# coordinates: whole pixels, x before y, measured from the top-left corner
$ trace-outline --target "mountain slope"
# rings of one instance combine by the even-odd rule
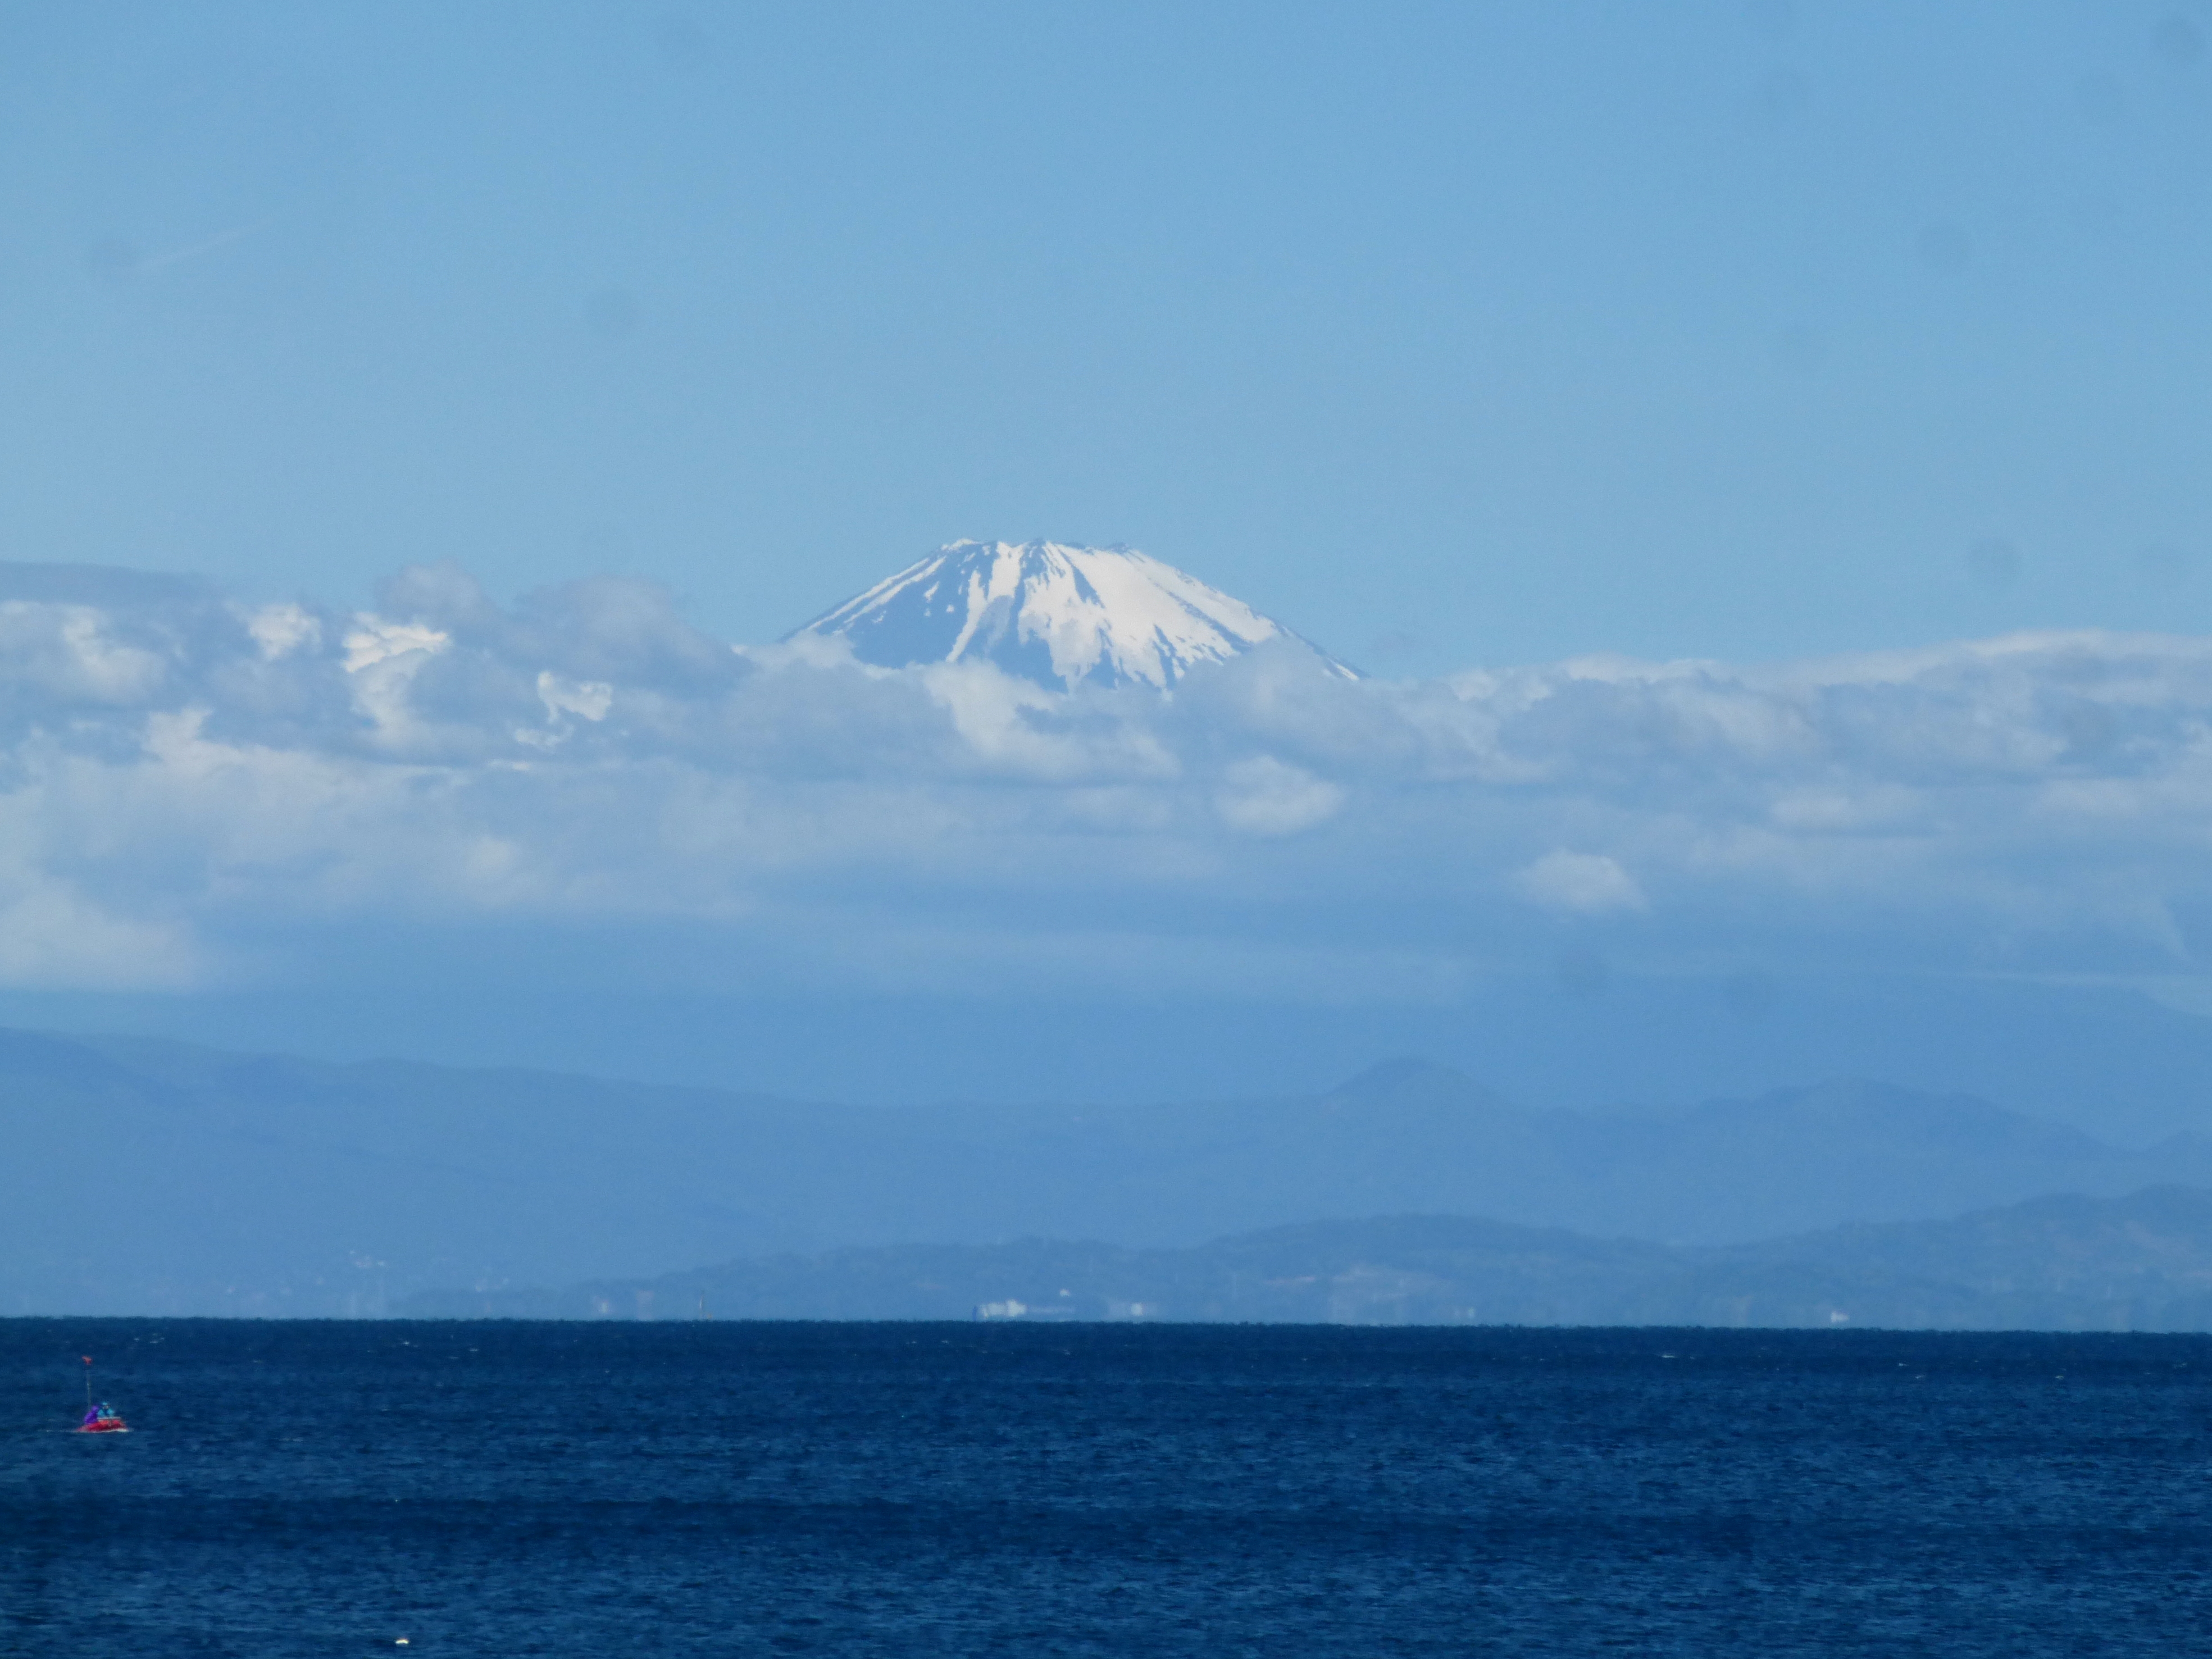
[[[1225,660],[1273,640],[1315,648],[1274,621],[1161,561],[1127,549],[1077,548],[1046,542],[1018,544],[967,542],[951,544],[803,626],[790,635],[842,636],[861,661],[891,668],[964,660],[989,660],[1007,672],[1053,689],[1140,684],[1164,689],[1200,664]],[[1338,673],[1352,672],[1325,658]]]

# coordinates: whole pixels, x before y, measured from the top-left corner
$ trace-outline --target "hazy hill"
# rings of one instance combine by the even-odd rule
[[[1069,1192],[1054,1233],[1168,1240],[1202,1215],[1216,1233],[1327,1217],[1409,1213],[1476,1213],[1533,1224],[1697,1243],[1753,1238],[1833,1222],[1940,1216],[2049,1191],[2120,1193],[2160,1180],[2212,1182],[2212,1145],[2180,1136],[2148,1152],[2118,1149],[2082,1133],[1965,1097],[1935,1097],[1853,1079],[1662,1113],[1598,1115],[1522,1109],[1444,1068],[1403,1060],[1375,1069],[1316,1097],[1253,1104],[1127,1109],[1020,1121],[1023,1135],[1045,1138],[1070,1167],[1091,1173],[1080,1190]],[[1115,1219],[1160,1217],[1140,1232]]]
[[[1126,1319],[1370,1323],[1790,1326],[2124,1330],[2212,1330],[2212,1192],[2167,1186],[2116,1199],[2051,1196],[1949,1220],[1846,1227],[1731,1248],[1669,1247],[1458,1218],[1407,1217],[1277,1228],[1175,1251],[1027,1240],[1000,1245],[885,1247],[749,1261],[644,1281],[605,1281],[556,1291],[425,1294],[401,1310],[419,1316],[582,1318],[919,1318]]]
[[[1131,1108],[848,1108],[544,1073],[232,1055],[174,1043],[0,1032],[0,1310],[366,1314],[420,1289],[647,1277],[702,1261],[896,1243],[979,1243],[1026,1236],[1108,1238],[1127,1247],[1173,1247],[1291,1224],[1390,1214],[1481,1214],[1516,1224],[1716,1245],[1827,1224],[1942,1216],[2054,1191],[2115,1194],[2160,1180],[2212,1184],[2212,1147],[2183,1138],[2138,1152],[1979,1102],[1848,1082],[1666,1112],[1608,1116],[1527,1109],[1443,1068],[1402,1061],[1305,1098]]]

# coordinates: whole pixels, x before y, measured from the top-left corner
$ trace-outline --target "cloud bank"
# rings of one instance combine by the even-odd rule
[[[298,974],[353,929],[434,943],[453,930],[684,939],[678,974],[855,989],[1446,1000],[1478,981],[1594,951],[1642,971],[1723,974],[1814,963],[1945,973],[2185,976],[2197,973],[2212,852],[2212,639],[2045,633],[1814,662],[1745,666],[1594,659],[1411,682],[1346,681],[1294,647],[1200,669],[1169,696],[1145,688],[1051,694],[981,664],[890,670],[857,663],[836,642],[736,647],[689,627],[659,589],[613,578],[544,590],[503,608],[453,568],[403,570],[361,614],[301,603],[248,606],[188,581],[21,565],[0,570],[0,982],[19,988],[191,988]]]

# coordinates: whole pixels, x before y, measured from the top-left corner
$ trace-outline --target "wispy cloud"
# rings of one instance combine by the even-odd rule
[[[263,220],[228,228],[183,246],[147,257],[139,262],[137,268],[141,272],[151,272],[196,259],[248,238],[266,228],[270,221]]]

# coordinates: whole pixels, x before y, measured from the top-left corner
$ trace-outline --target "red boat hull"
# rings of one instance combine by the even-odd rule
[[[76,1431],[80,1433],[93,1434],[129,1432],[127,1425],[119,1419],[100,1420],[92,1424],[81,1425]]]

